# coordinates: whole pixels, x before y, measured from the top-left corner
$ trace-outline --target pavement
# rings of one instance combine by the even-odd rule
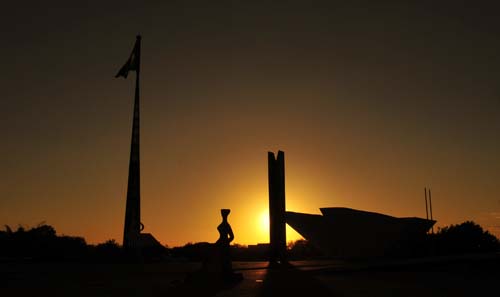
[[[195,275],[201,267],[200,263],[179,263],[117,264],[67,263],[0,263],[0,297],[15,296],[109,296],[209,296],[226,297],[239,296],[243,297],[290,296],[368,296],[372,297],[383,296],[497,296],[499,292],[498,283],[500,276],[500,255],[469,255],[453,257],[409,260],[348,263],[337,261],[298,261],[279,267],[268,268],[268,262],[233,262],[234,271],[243,275],[243,281],[220,285],[212,277],[191,278],[195,281],[189,281],[188,275]]]

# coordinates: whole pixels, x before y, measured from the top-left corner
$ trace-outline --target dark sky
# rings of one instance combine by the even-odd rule
[[[6,134],[0,148],[2,167],[0,174],[0,223],[34,225],[44,220],[62,233],[84,236],[91,243],[113,238],[121,242],[128,165],[134,81],[112,78],[130,54],[137,32],[143,35],[141,81],[142,95],[142,217],[147,230],[167,244],[215,240],[219,208],[232,208],[230,219],[240,244],[268,240],[260,219],[267,208],[267,151],[282,149],[287,153],[287,210],[318,213],[318,207],[341,206],[381,212],[397,216],[425,216],[423,186],[433,187],[434,214],[440,226],[474,220],[500,236],[500,23],[496,1],[417,1],[413,3],[385,4],[374,1],[286,1],[246,1],[160,1],[143,4],[138,1],[13,1],[3,4],[0,16],[2,61],[0,123]]]

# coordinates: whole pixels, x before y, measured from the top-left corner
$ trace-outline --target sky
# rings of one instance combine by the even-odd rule
[[[2,70],[0,74],[0,121],[4,136],[0,148],[0,224],[34,226],[42,222],[53,225],[59,234],[82,236],[91,244],[113,239],[122,242],[132,119],[135,72],[126,80],[113,78],[130,54],[137,34],[142,34],[141,81],[141,169],[142,223],[162,243],[173,247],[189,242],[216,241],[221,208],[231,208],[230,221],[238,244],[252,244],[269,241],[265,220],[267,213],[267,151],[285,151],[287,210],[320,214],[319,207],[347,207],[403,217],[410,216],[425,217],[424,186],[432,189],[433,214],[439,227],[471,220],[500,237],[500,23],[496,1],[421,1],[385,4],[373,1],[143,1],[53,1],[13,1],[3,4],[0,14]],[[288,240],[300,238],[298,234],[288,230]]]

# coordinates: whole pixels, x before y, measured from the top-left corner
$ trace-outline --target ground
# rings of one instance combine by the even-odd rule
[[[233,284],[219,285],[215,286],[211,279],[205,282],[195,278],[186,280],[186,275],[193,275],[202,266],[198,263],[179,263],[117,264],[69,263],[24,263],[4,261],[0,263],[0,296],[227,296],[359,296],[485,296],[499,293],[498,281],[500,277],[500,254],[484,256],[470,256],[416,260],[412,261],[388,261],[350,263],[331,261],[308,261],[292,262],[287,266],[271,268],[264,262],[233,262],[234,270],[243,274],[245,280]]]

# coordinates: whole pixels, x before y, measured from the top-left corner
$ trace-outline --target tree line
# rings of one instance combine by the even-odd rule
[[[119,262],[138,255],[126,251],[113,239],[95,245],[87,244],[83,237],[57,235],[55,228],[43,223],[29,229],[20,226],[15,230],[6,225],[3,231],[0,231],[0,260],[5,261],[13,260],[20,261],[78,261]],[[424,256],[496,252],[500,251],[500,240],[471,220],[460,224],[448,226],[440,229],[434,234],[429,234],[418,242],[413,242],[411,250],[405,251],[404,255],[415,257]],[[180,247],[165,247],[159,250],[149,251],[143,251],[142,256],[145,260],[192,261],[201,261],[205,258],[210,247],[210,243],[204,242],[190,243]],[[290,260],[324,259],[329,256],[305,239],[288,243],[288,256]],[[249,246],[234,244],[231,248],[232,260],[243,261],[267,261],[268,245],[264,244]]]

